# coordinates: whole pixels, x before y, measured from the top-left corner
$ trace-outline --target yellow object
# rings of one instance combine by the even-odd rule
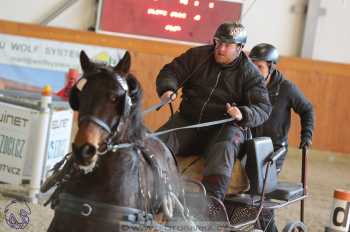
[[[106,52],[102,52],[98,54],[95,58],[96,60],[107,63],[108,64],[110,64],[110,59],[111,59],[108,53]]]
[[[52,87],[49,85],[45,85],[42,90],[42,96],[51,96],[52,94]]]

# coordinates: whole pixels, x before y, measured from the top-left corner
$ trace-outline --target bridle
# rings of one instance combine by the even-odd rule
[[[108,134],[105,140],[101,143],[97,149],[97,155],[105,155],[107,152],[112,151],[116,152],[115,151],[117,150],[112,148],[116,145],[115,142],[115,138],[118,138],[118,136],[123,134],[123,130],[122,130],[125,124],[126,119],[122,118],[122,115],[120,118],[117,123],[113,126],[110,126],[104,121],[95,116],[87,115],[85,115],[79,119],[79,125],[84,122],[89,121],[93,122],[95,124],[101,128],[108,133]]]
[[[132,102],[130,97],[128,93],[129,88],[125,79],[118,74],[113,74],[114,79],[122,88],[125,92],[123,96],[123,105],[119,120],[115,124],[111,126],[103,120],[95,116],[91,115],[84,115],[79,118],[78,126],[80,126],[83,122],[90,121],[98,126],[108,133],[107,137],[103,143],[101,144],[97,150],[98,155],[103,155],[112,150],[114,140],[119,137],[124,138],[124,126],[127,121],[129,116],[131,112]],[[111,72],[106,68],[98,68],[88,75],[84,75],[83,78],[87,79],[91,76],[104,72]],[[104,149],[101,152],[100,148],[102,144]]]

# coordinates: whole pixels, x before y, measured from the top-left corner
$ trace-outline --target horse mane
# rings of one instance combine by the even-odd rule
[[[129,95],[131,99],[132,103],[132,106],[128,121],[129,121],[126,136],[129,142],[140,142],[145,138],[146,134],[147,130],[148,131],[143,122],[142,107],[142,103],[143,91],[140,83],[134,75],[130,73],[128,73],[126,77],[127,82],[129,87]]]

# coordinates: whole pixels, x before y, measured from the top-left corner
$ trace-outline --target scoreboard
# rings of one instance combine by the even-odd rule
[[[201,44],[210,43],[218,25],[225,21],[240,19],[242,8],[242,1],[216,0],[104,0],[100,1],[97,24],[97,32],[112,34],[137,38],[148,39],[196,44]]]

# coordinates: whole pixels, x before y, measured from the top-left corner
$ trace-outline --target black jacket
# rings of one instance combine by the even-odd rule
[[[226,103],[235,103],[240,109],[243,115],[243,119],[238,123],[242,126],[249,127],[254,127],[263,123],[269,116],[271,109],[267,90],[263,82],[263,78],[255,66],[249,60],[246,55],[242,52],[240,56],[229,65],[221,65],[215,62],[213,46],[209,45],[189,49],[188,51],[176,58],[170,63],[164,66],[157,78],[157,90],[159,97],[167,90],[177,91],[182,86],[182,101],[180,107],[180,111],[187,120],[194,122],[204,122],[226,118]]]
[[[273,108],[269,119],[262,125],[253,129],[253,136],[266,136],[271,137],[275,147],[280,147],[283,143],[288,144],[288,132],[290,128],[291,120],[291,108],[300,116],[301,128],[301,140],[308,139],[312,139],[314,124],[314,111],[312,105],[295,84],[288,80],[284,79],[283,75],[277,70],[272,73],[271,80],[268,84],[268,89],[271,103]]]

